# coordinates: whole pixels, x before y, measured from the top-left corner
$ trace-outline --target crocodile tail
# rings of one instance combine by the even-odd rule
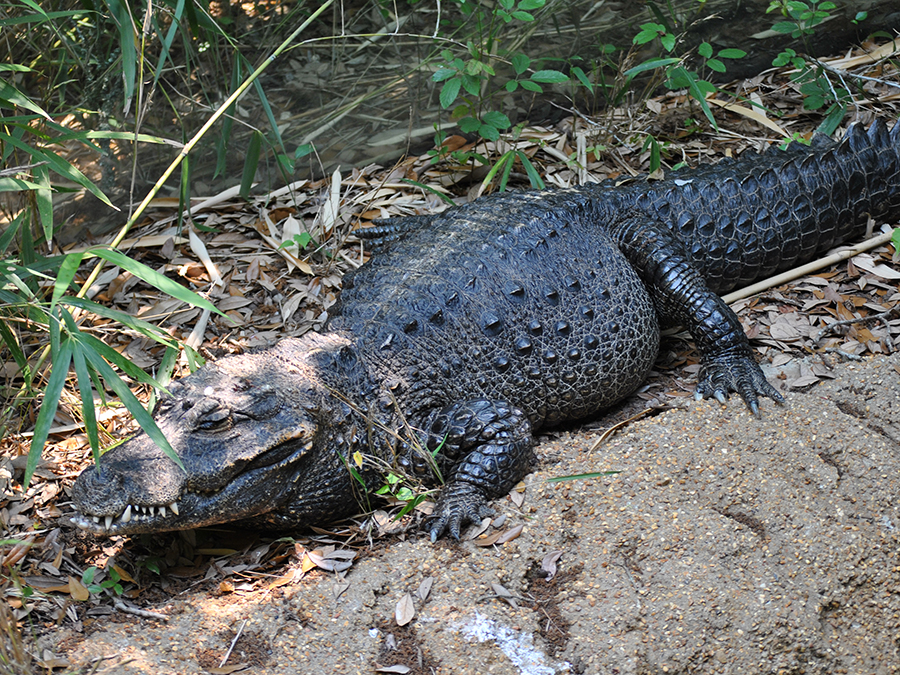
[[[820,138],[807,148],[792,144],[786,152],[768,152],[761,155],[745,154],[737,161],[722,166],[716,165],[679,173],[676,179],[661,181],[637,194],[636,206],[658,218],[674,231],[684,245],[691,261],[715,292],[722,293],[813,259],[829,249],[864,232],[868,218],[900,219],[900,122],[890,130],[880,119],[867,128],[859,123],[851,125],[841,142]]]
[[[372,250],[380,250],[390,243],[401,240],[408,234],[425,226],[431,219],[431,215],[418,215],[399,218],[381,219],[374,220],[374,225],[370,227],[359,228],[354,233],[357,237],[367,243]]]

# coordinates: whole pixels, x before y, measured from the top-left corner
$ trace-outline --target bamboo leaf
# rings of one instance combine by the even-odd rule
[[[184,465],[149,413],[134,395],[126,384],[99,353],[92,350],[85,349],[84,355],[103,378],[106,383],[116,394],[144,431],[158,447],[184,471]],[[91,337],[85,334],[84,337]]]
[[[61,398],[63,388],[67,377],[73,350],[73,342],[67,338],[61,341],[57,350],[52,353],[52,364],[50,376],[47,381],[42,402],[35,425],[34,433],[26,462],[26,468],[23,483],[23,490],[27,490],[39,460]],[[57,324],[54,320],[51,325]]]
[[[172,297],[194,306],[209,310],[222,316],[226,316],[209,301],[149,267],[117,251],[106,248],[96,247],[88,251],[93,254],[118,266]]]

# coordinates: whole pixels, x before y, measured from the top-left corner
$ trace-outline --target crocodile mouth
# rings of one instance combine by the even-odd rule
[[[140,504],[133,500],[111,513],[98,513],[86,505],[72,504],[77,511],[71,518],[72,524],[97,536],[108,536],[179,530],[201,527],[246,519],[277,508],[283,500],[283,495],[294,483],[293,479],[298,469],[294,466],[311,450],[313,444],[309,442],[285,455],[286,446],[276,446],[263,456],[276,459],[268,464],[261,458],[244,467],[239,473],[227,478],[222,487],[193,491],[186,481],[178,498],[167,503]]]

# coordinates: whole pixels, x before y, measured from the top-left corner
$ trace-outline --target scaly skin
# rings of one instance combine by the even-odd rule
[[[89,467],[72,489],[80,526],[103,535],[151,532],[233,521],[282,530],[327,522],[365,507],[364,489],[379,488],[384,467],[395,463],[424,474],[431,473],[424,454],[432,454],[446,484],[426,527],[433,540],[489,513],[488,501],[507,493],[527,472],[537,428],[590,415],[628,395],[640,385],[657,356],[660,325],[683,324],[691,331],[703,359],[697,395],[724,401],[734,391],[758,414],[760,397],[782,400],[758,368],[737,318],[716,294],[803,262],[864,230],[867,217],[900,217],[900,129],[877,122],[867,131],[854,125],[840,144],[818,138],[811,148],[799,146],[674,174],[662,181],[609,182],[564,190],[496,195],[434,215],[387,221],[359,234],[382,248],[368,264],[345,277],[342,298],[322,334],[284,340],[269,351],[221,359],[174,385],[155,418],[188,469],[185,475],[142,433],[102,457],[102,471]]]

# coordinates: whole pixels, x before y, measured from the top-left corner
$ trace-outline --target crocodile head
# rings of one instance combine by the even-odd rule
[[[268,351],[223,358],[172,384],[155,411],[154,419],[185,467],[181,468],[142,432],[103,455],[98,466],[86,468],[75,482],[72,495],[77,514],[73,520],[79,527],[103,535],[179,530],[219,523],[251,519],[284,509],[302,520],[304,503],[317,497],[315,473],[322,471],[321,454],[334,455],[334,449],[322,453],[334,433],[324,415],[331,415],[327,388],[321,384],[315,354],[342,347],[334,336],[311,335],[300,340],[285,340]]]

